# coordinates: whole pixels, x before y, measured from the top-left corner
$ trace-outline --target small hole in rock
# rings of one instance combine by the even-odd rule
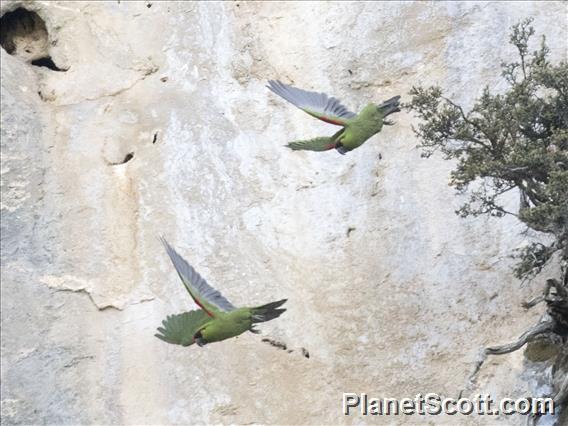
[[[116,162],[110,162],[109,164],[113,166],[124,164],[128,162],[134,158],[134,152],[131,152],[127,154],[126,155],[122,161]]]
[[[0,44],[8,54],[21,58],[33,65],[46,67],[55,71],[67,71],[56,66],[49,53],[49,41],[48,32],[44,21],[36,12],[30,11],[20,7],[10,12],[5,13],[0,19]]]
[[[124,159],[122,163],[122,164],[126,163],[132,159],[133,159],[134,155],[134,154],[135,153],[131,152],[127,154]]]
[[[153,137],[152,144],[155,144],[157,141],[158,136],[158,132],[156,132]]]

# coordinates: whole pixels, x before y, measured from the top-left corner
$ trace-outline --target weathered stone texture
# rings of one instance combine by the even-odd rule
[[[511,250],[523,242],[522,228],[511,219],[460,219],[452,212],[461,203],[447,183],[451,165],[440,158],[422,159],[410,126],[418,124],[407,112],[397,114],[393,125],[351,154],[292,152],[281,146],[288,141],[335,131],[274,96],[264,86],[269,78],[331,93],[352,109],[399,94],[406,100],[411,85],[441,84],[451,97],[469,106],[485,85],[501,90],[499,62],[516,56],[508,42],[509,26],[531,15],[538,34],[546,33],[554,60],[566,59],[567,5],[561,2],[342,2],[338,3],[218,2],[11,2],[2,3],[2,13],[22,5],[37,12],[47,25],[50,57],[63,72],[40,68],[2,50],[2,423],[101,424],[273,423],[288,424],[456,422],[456,418],[346,418],[341,415],[342,392],[365,392],[378,397],[413,397],[418,392],[458,397],[482,347],[510,340],[539,318],[538,308],[526,313],[519,305],[539,291],[539,285],[523,286],[511,277]],[[252,334],[202,348],[169,346],[152,336],[165,315],[193,307],[157,238],[163,233],[198,270],[236,305],[289,297],[288,313],[262,327],[263,335],[286,343],[291,353],[271,347]],[[524,355],[520,352],[487,362],[475,391],[503,398],[533,394],[540,382],[527,376]],[[523,424],[524,418],[491,418],[493,422]],[[484,424],[488,418],[460,418],[464,424]]]

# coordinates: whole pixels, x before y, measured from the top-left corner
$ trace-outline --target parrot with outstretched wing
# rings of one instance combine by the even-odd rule
[[[186,346],[196,343],[200,346],[237,336],[247,331],[258,333],[254,326],[255,324],[268,321],[280,316],[286,309],[280,308],[288,299],[284,299],[256,307],[236,308],[218,291],[211,287],[168,243],[165,239],[160,238],[182,282],[192,298],[201,309],[168,316],[162,323],[162,327],[157,328],[158,332],[155,336],[168,343]]]
[[[383,125],[390,125],[394,123],[384,119],[389,115],[400,111],[399,96],[392,97],[379,105],[369,104],[363,108],[359,114],[355,114],[342,105],[339,100],[326,94],[302,90],[271,79],[267,88],[302,110],[314,117],[331,124],[342,126],[340,130],[330,137],[319,137],[307,140],[294,141],[287,144],[290,149],[295,150],[325,151],[335,149],[340,153],[344,154],[360,146],[370,138],[381,131]]]

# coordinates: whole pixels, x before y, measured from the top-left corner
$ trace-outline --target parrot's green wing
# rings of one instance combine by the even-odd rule
[[[336,143],[329,137],[318,137],[313,139],[305,140],[300,140],[291,142],[286,145],[289,148],[293,150],[300,150],[321,151],[325,151],[336,148]]]
[[[194,343],[194,336],[201,327],[212,319],[202,310],[195,310],[175,315],[169,315],[162,323],[163,327],[158,327],[158,333],[154,335],[167,343],[178,344],[184,346],[188,346]]]
[[[190,265],[170,246],[162,236],[161,240],[164,245],[169,256],[178,274],[187,290],[193,299],[210,317],[214,317],[217,312],[228,312],[236,309],[221,293],[210,286],[197,272],[194,268]]]
[[[323,121],[336,125],[345,126],[348,120],[356,116],[356,114],[350,111],[335,98],[322,93],[307,91],[284,84],[279,81],[270,80],[267,88],[309,114]]]

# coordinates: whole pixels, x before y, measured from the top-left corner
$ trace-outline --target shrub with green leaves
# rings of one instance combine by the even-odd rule
[[[446,159],[455,159],[457,164],[451,175],[451,183],[460,193],[469,193],[469,200],[457,212],[463,216],[486,214],[497,216],[511,213],[532,229],[553,235],[554,241],[547,246],[535,244],[524,252],[517,272],[519,277],[538,273],[555,252],[561,252],[563,258],[567,259],[568,243],[568,65],[565,61],[553,66],[548,60],[549,51],[543,38],[539,49],[529,55],[528,43],[535,30],[530,26],[531,18],[513,27],[510,41],[518,49],[520,61],[502,64],[502,74],[509,86],[506,92],[493,95],[487,86],[471,110],[467,112],[460,106],[445,97],[439,87],[414,87],[411,92],[412,102],[407,106],[417,113],[422,122],[415,130],[425,157],[439,150]],[[506,210],[502,203],[502,195],[516,189],[521,199],[518,213]]]
[[[497,216],[514,215],[531,230],[540,232],[533,242],[518,253],[519,260],[515,272],[519,279],[539,279],[544,267],[552,262],[560,263],[560,276],[542,278],[545,289],[540,299],[546,301],[547,309],[542,321],[529,330],[514,343],[484,350],[486,355],[511,352],[536,339],[551,336],[560,348],[556,361],[565,375],[568,370],[568,95],[568,64],[565,60],[553,65],[549,59],[549,52],[544,36],[537,50],[530,52],[529,42],[534,33],[530,18],[512,27],[510,42],[518,51],[518,61],[501,64],[502,75],[508,86],[502,93],[493,93],[487,86],[469,111],[445,96],[439,87],[414,87],[411,91],[412,101],[405,106],[418,116],[420,123],[414,130],[420,141],[423,156],[428,157],[436,151],[455,163],[449,183],[468,199],[457,212],[462,217],[485,215]],[[557,390],[558,403],[568,406],[568,381]],[[520,199],[515,208],[510,208],[511,193],[517,193]]]

